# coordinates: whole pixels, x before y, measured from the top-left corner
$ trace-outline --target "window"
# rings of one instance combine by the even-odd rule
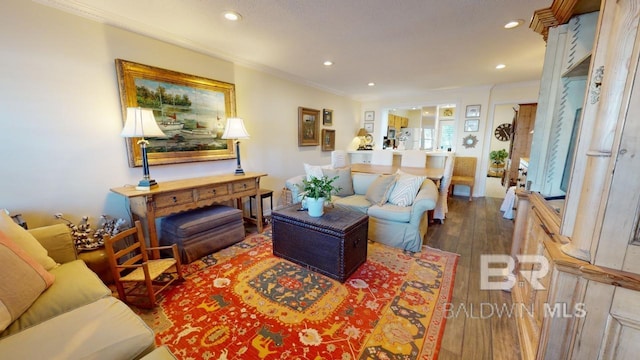
[[[455,137],[455,120],[439,120],[439,148],[443,150],[447,150],[454,147]]]
[[[433,150],[433,133],[434,129],[430,128],[426,128],[424,129],[423,130],[423,146],[422,148],[426,150]]]

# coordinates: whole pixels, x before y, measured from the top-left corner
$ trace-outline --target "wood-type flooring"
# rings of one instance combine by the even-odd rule
[[[448,199],[449,210],[444,224],[430,224],[424,243],[428,246],[460,254],[456,275],[452,300],[447,315],[446,325],[439,356],[439,360],[460,359],[504,359],[515,360],[520,359],[520,355],[516,325],[517,312],[508,315],[508,310],[512,309],[511,293],[500,290],[480,290],[481,254],[496,254],[509,255],[512,241],[513,221],[504,219],[500,210],[502,199],[490,198],[475,198],[470,203],[467,197],[454,196]]]

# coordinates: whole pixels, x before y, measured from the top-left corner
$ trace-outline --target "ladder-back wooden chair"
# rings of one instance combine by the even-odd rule
[[[475,181],[476,166],[477,158],[475,157],[455,157],[453,168],[453,172],[449,189],[450,196],[453,192],[454,185],[462,185],[470,187],[469,201],[472,201],[473,189]]]
[[[139,221],[135,221],[135,226],[112,236],[105,236],[105,249],[120,299],[126,303],[141,307],[152,308],[156,306],[157,295],[176,280],[184,280],[181,267],[180,258],[176,244],[169,246],[156,247],[152,248],[146,246],[143,230]],[[155,249],[171,249],[173,258],[149,259],[149,252]],[[146,298],[149,302],[132,302],[129,298]]]

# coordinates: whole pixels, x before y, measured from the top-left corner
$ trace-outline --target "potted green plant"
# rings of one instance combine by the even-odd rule
[[[504,149],[499,149],[501,150],[495,150],[490,152],[490,156],[491,164],[490,171],[497,172],[499,172],[504,168],[505,164],[505,160],[508,156],[508,152]]]
[[[333,182],[337,180],[338,176],[331,178],[331,179],[326,176],[320,178],[312,176],[310,179],[304,179],[302,186],[302,195],[305,200],[309,215],[313,217],[319,217],[323,215],[324,201],[331,201],[331,195],[338,192],[341,188],[333,186]]]

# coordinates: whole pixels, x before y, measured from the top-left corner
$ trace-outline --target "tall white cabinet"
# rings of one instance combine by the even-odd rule
[[[517,319],[523,359],[637,359],[640,351],[640,79],[637,75],[640,49],[640,0],[597,0],[600,12],[572,17],[576,9],[581,9],[593,1],[555,0],[546,13],[537,13],[538,19],[551,14],[563,25],[549,28],[547,48],[527,181],[531,192],[520,190],[511,255],[525,254],[542,256],[548,263],[548,269],[540,279],[542,289],[533,287],[531,282],[542,265],[520,262],[516,272],[518,281],[512,292],[514,302],[532,311],[525,311]],[[567,141],[571,142],[575,110],[582,108],[578,121],[572,157]],[[572,175],[566,181],[566,191],[561,188],[560,169],[564,170],[568,158]],[[573,51],[577,65],[567,69],[567,54]],[[548,195],[566,194],[566,199],[549,201]]]

